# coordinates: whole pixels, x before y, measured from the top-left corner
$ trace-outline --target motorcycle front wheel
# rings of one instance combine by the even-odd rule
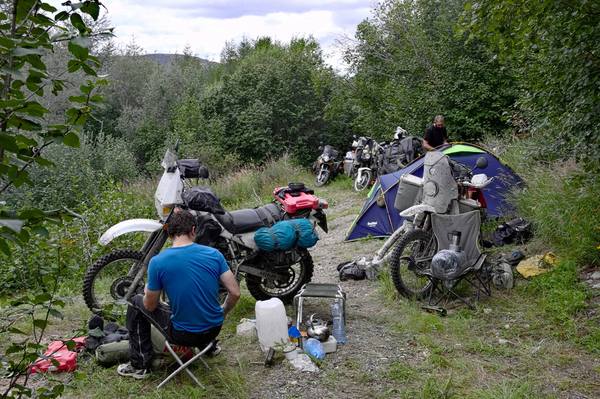
[[[361,174],[357,176],[354,183],[354,187],[355,191],[359,192],[365,189],[369,184],[371,180],[372,176],[372,171],[370,170],[366,170],[361,173]]]
[[[432,288],[432,284],[429,279],[419,272],[422,270],[428,270],[431,266],[431,261],[433,257],[437,252],[437,241],[431,232],[418,229],[414,229],[409,231],[402,236],[394,250],[389,261],[391,278],[396,288],[401,295],[410,299],[422,299],[428,296]]]
[[[319,187],[325,185],[328,181],[330,176],[330,172],[328,168],[324,166],[317,173],[317,175],[315,179],[315,186]]]
[[[298,263],[289,266],[287,278],[280,281],[265,278],[260,276],[250,275],[246,275],[246,285],[251,295],[258,300],[266,300],[274,297],[278,298],[285,303],[291,303],[295,295],[297,294],[304,284],[310,282],[313,274],[314,266],[312,258],[308,251],[303,250],[301,254],[302,257]]]
[[[124,299],[127,292],[133,281],[133,277],[127,277],[136,275],[144,255],[140,252],[128,249],[119,249],[105,255],[88,268],[85,274],[83,284],[83,295],[85,303],[93,313],[101,315],[106,318],[116,320],[125,315],[127,305]],[[143,293],[144,281],[140,281],[135,293]]]

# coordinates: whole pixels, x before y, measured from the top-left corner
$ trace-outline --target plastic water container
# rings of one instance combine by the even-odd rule
[[[325,358],[325,351],[321,342],[314,338],[309,338],[304,344],[304,350],[308,355],[312,356],[317,359],[321,360]]]
[[[337,298],[331,306],[331,310],[333,322],[333,330],[332,334],[336,339],[338,344],[344,345],[347,341],[347,336],[346,338],[342,303]]]
[[[278,345],[285,344],[289,341],[288,336],[288,332],[287,317],[285,312],[285,308],[282,301],[276,297],[265,301],[257,301],[255,306],[256,320],[256,326],[258,338],[261,349],[266,353],[270,347]]]

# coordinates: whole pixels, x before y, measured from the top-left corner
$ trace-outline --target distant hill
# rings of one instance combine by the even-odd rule
[[[179,57],[183,57],[185,55],[178,54],[154,53],[150,54],[145,54],[144,56],[156,62],[161,65],[168,65]],[[209,66],[219,64],[216,62],[211,61],[198,57],[193,57],[198,60],[203,64]]]

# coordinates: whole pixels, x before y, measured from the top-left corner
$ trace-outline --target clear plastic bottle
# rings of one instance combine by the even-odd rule
[[[311,356],[315,357],[317,359],[321,360],[325,358],[325,352],[323,346],[321,342],[314,338],[309,338],[304,344],[304,351]]]
[[[331,306],[331,310],[333,323],[333,331],[332,333],[336,340],[338,344],[345,344],[347,341],[345,330],[344,317],[343,310],[343,306],[340,299],[336,299]]]

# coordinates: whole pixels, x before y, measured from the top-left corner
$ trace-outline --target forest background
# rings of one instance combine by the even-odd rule
[[[260,173],[283,165],[294,169],[309,166],[318,154],[319,143],[330,144],[345,152],[356,134],[388,141],[398,125],[413,135],[421,136],[435,114],[444,114],[451,140],[485,144],[525,178],[528,189],[514,197],[520,213],[534,221],[537,236],[561,256],[568,281],[576,281],[581,269],[600,266],[600,178],[600,4],[595,1],[495,1],[436,0],[381,1],[344,44],[348,73],[341,76],[324,62],[318,42],[307,36],[283,44],[267,37],[250,38],[225,46],[219,63],[205,62],[187,51],[163,64],[148,56],[134,43],[119,49],[110,36],[110,10],[102,17],[97,1],[84,1],[65,14],[40,2],[27,0],[4,3],[0,8],[2,96],[0,203],[2,215],[26,222],[18,234],[6,226],[0,226],[0,288],[6,304],[20,294],[33,306],[61,307],[54,294],[76,290],[86,266],[104,251],[95,242],[100,232],[113,223],[132,217],[155,217],[150,195],[164,150],[179,138],[183,157],[202,159],[221,186],[220,196],[229,207],[247,202],[248,197],[269,193],[271,182]],[[34,25],[67,32],[63,39],[35,43],[25,32],[18,38],[30,40],[17,51],[14,20],[16,5],[37,11],[19,16]],[[590,294],[578,286],[577,302],[565,310],[565,320],[572,320],[584,306]],[[15,90],[36,96],[37,103],[20,109],[30,116],[15,121],[15,103],[26,101]],[[583,342],[597,352],[600,332],[586,329]],[[64,83],[51,91],[38,89],[43,80],[58,76]],[[64,208],[85,216],[86,223],[70,218]],[[543,295],[556,295],[557,304],[566,293],[551,289]],[[13,84],[17,72],[28,74],[21,85]],[[241,182],[240,173],[249,176],[241,189],[228,182]],[[45,77],[36,76],[41,68],[36,62],[43,62]]]

